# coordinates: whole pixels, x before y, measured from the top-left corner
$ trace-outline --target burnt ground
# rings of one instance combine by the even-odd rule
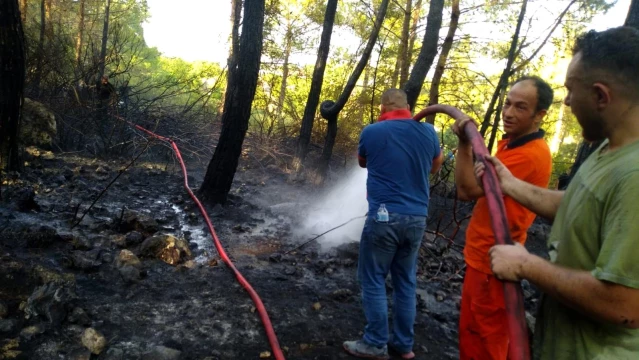
[[[22,174],[12,174],[2,190],[5,200],[0,207],[0,359],[195,359],[199,360],[268,358],[270,349],[261,323],[250,298],[218,256],[196,210],[183,189],[179,171],[174,165],[140,162],[124,173],[95,205],[77,227],[71,227],[129,160],[107,162],[80,156],[42,153],[31,156]],[[307,185],[287,183],[287,177],[277,166],[265,166],[243,158],[228,205],[208,208],[217,232],[232,259],[262,298],[287,359],[349,359],[340,346],[343,340],[359,338],[365,324],[356,280],[357,242],[322,252],[316,242],[287,254],[313,233],[301,239],[292,232],[301,219],[300,215],[277,211],[277,204],[293,203],[308,193]],[[443,191],[433,195],[429,225],[420,257],[418,304],[415,351],[418,359],[457,359],[457,324],[463,270],[463,233],[467,221],[461,221],[471,208],[467,203],[457,207],[460,213],[453,216],[453,200]],[[541,253],[548,224],[537,223],[531,230],[529,247]],[[169,234],[179,241],[155,246],[156,234]],[[525,285],[528,309],[535,307],[534,290]],[[195,172],[190,179],[192,189],[197,187],[202,174]],[[89,327],[99,332],[91,339]]]

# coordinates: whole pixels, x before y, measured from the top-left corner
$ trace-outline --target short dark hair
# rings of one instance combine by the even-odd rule
[[[532,81],[537,90],[537,103],[535,111],[537,112],[541,110],[548,110],[553,102],[554,96],[554,92],[550,85],[545,81],[541,78],[537,76],[526,75],[517,79],[512,85],[525,81]]]
[[[596,70],[604,71],[606,80],[612,80],[630,91],[625,92],[635,97],[639,97],[639,30],[632,27],[622,26],[599,32],[592,30],[580,35],[576,40],[573,49],[573,55],[581,54],[581,64],[587,76],[597,76]]]

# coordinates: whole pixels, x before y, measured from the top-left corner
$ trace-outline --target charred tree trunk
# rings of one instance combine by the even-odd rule
[[[107,43],[108,39],[109,19],[111,0],[106,0],[104,20],[102,37],[100,57],[99,56],[98,82],[101,78],[105,72],[106,59]]]
[[[629,26],[637,28],[639,28],[639,1],[635,0],[632,0],[631,3],[627,17],[625,21],[625,26]]]
[[[337,132],[337,121],[339,114],[344,107],[350,96],[361,74],[368,63],[370,56],[375,45],[388,8],[389,0],[382,0],[376,16],[375,24],[363,53],[356,67],[347,82],[344,89],[336,102],[329,100],[323,101],[320,107],[320,113],[323,118],[327,120],[327,133],[324,146],[317,170],[316,183],[320,184],[323,183],[326,176]]]
[[[244,19],[237,57],[237,71],[231,87],[226,91],[225,108],[222,118],[222,131],[212,159],[208,166],[204,180],[199,190],[203,198],[211,203],[224,204],[232,185],[242,151],[242,146],[248,127],[252,104],[255,95],[259,73],[261,56],[263,44],[263,32],[265,9],[265,0],[246,0],[244,7]]]
[[[511,74],[511,71],[517,52],[518,41],[521,28],[525,14],[528,0],[523,0],[515,31],[511,43],[508,55],[506,67],[502,73],[496,88],[493,94],[483,121],[481,125],[480,134],[485,137],[487,130],[490,125],[490,120],[495,110],[495,106],[502,91],[508,84],[508,80]]]
[[[439,32],[441,28],[444,4],[444,0],[431,0],[427,20],[427,25],[420,52],[409,78],[404,87],[407,94],[407,98],[410,108],[414,109],[417,100],[421,91],[423,83],[437,53],[437,49],[439,37]]]
[[[303,163],[308,152],[316,111],[318,106],[322,87],[325,69],[330,48],[330,42],[337,9],[338,0],[328,0],[324,20],[322,33],[319,48],[308,97],[303,116],[300,134],[298,141],[296,153],[293,163],[294,172],[292,176],[296,176],[301,172]]]
[[[230,19],[231,25],[231,45],[229,51],[229,55],[227,59],[227,85],[224,91],[223,96],[224,101],[223,101],[218,109],[218,118],[221,118],[226,105],[226,94],[228,90],[233,87],[233,81],[237,71],[237,56],[239,49],[239,44],[240,40],[239,31],[241,20],[241,13],[243,4],[243,0],[231,0],[231,15]]]
[[[85,0],[80,0],[79,4],[78,19],[78,31],[76,39],[75,54],[76,58],[75,59],[77,68],[79,73],[82,71],[82,64],[81,62],[84,33],[85,26],[84,22],[85,6]]]
[[[18,2],[17,0],[2,0],[0,4],[0,49],[0,175],[3,169],[11,171],[20,170],[20,153],[18,136],[20,123],[20,112],[22,108],[25,70],[24,38]],[[0,176],[0,185],[2,180]]]
[[[433,78],[430,90],[429,104],[437,104],[439,100],[439,87],[445,70],[445,66],[450,52],[458,25],[459,17],[460,15],[459,0],[453,0],[452,3],[451,19],[447,35],[442,46],[442,49]],[[435,123],[436,114],[428,115],[425,121],[431,124]]]

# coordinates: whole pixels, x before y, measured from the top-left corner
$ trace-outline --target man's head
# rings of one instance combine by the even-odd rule
[[[619,27],[600,32],[590,31],[582,35],[576,40],[573,50],[573,58],[568,68],[565,85],[568,93],[564,101],[566,105],[571,107],[583,130],[584,139],[591,141],[601,140],[609,136],[611,131],[619,121],[624,121],[624,115],[633,107],[639,105],[639,30],[628,27]]]
[[[506,133],[512,140],[537,131],[553,100],[553,91],[549,84],[537,76],[524,76],[515,81],[507,96],[502,110],[503,126]]]
[[[398,89],[389,89],[382,94],[381,99],[381,103],[380,108],[381,114],[392,111],[397,110],[410,109],[407,101],[407,97],[406,93],[402,90]]]

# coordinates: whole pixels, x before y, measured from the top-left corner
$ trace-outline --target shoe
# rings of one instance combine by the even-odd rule
[[[407,353],[403,353],[399,351],[391,345],[388,346],[389,351],[398,355],[403,359],[408,360],[410,360],[415,359],[415,355],[413,351],[411,351]]]
[[[355,341],[347,341],[342,344],[346,352],[353,356],[361,358],[371,359],[378,360],[385,360],[389,359],[388,351],[386,345],[382,348],[378,348],[368,344],[361,340]]]

